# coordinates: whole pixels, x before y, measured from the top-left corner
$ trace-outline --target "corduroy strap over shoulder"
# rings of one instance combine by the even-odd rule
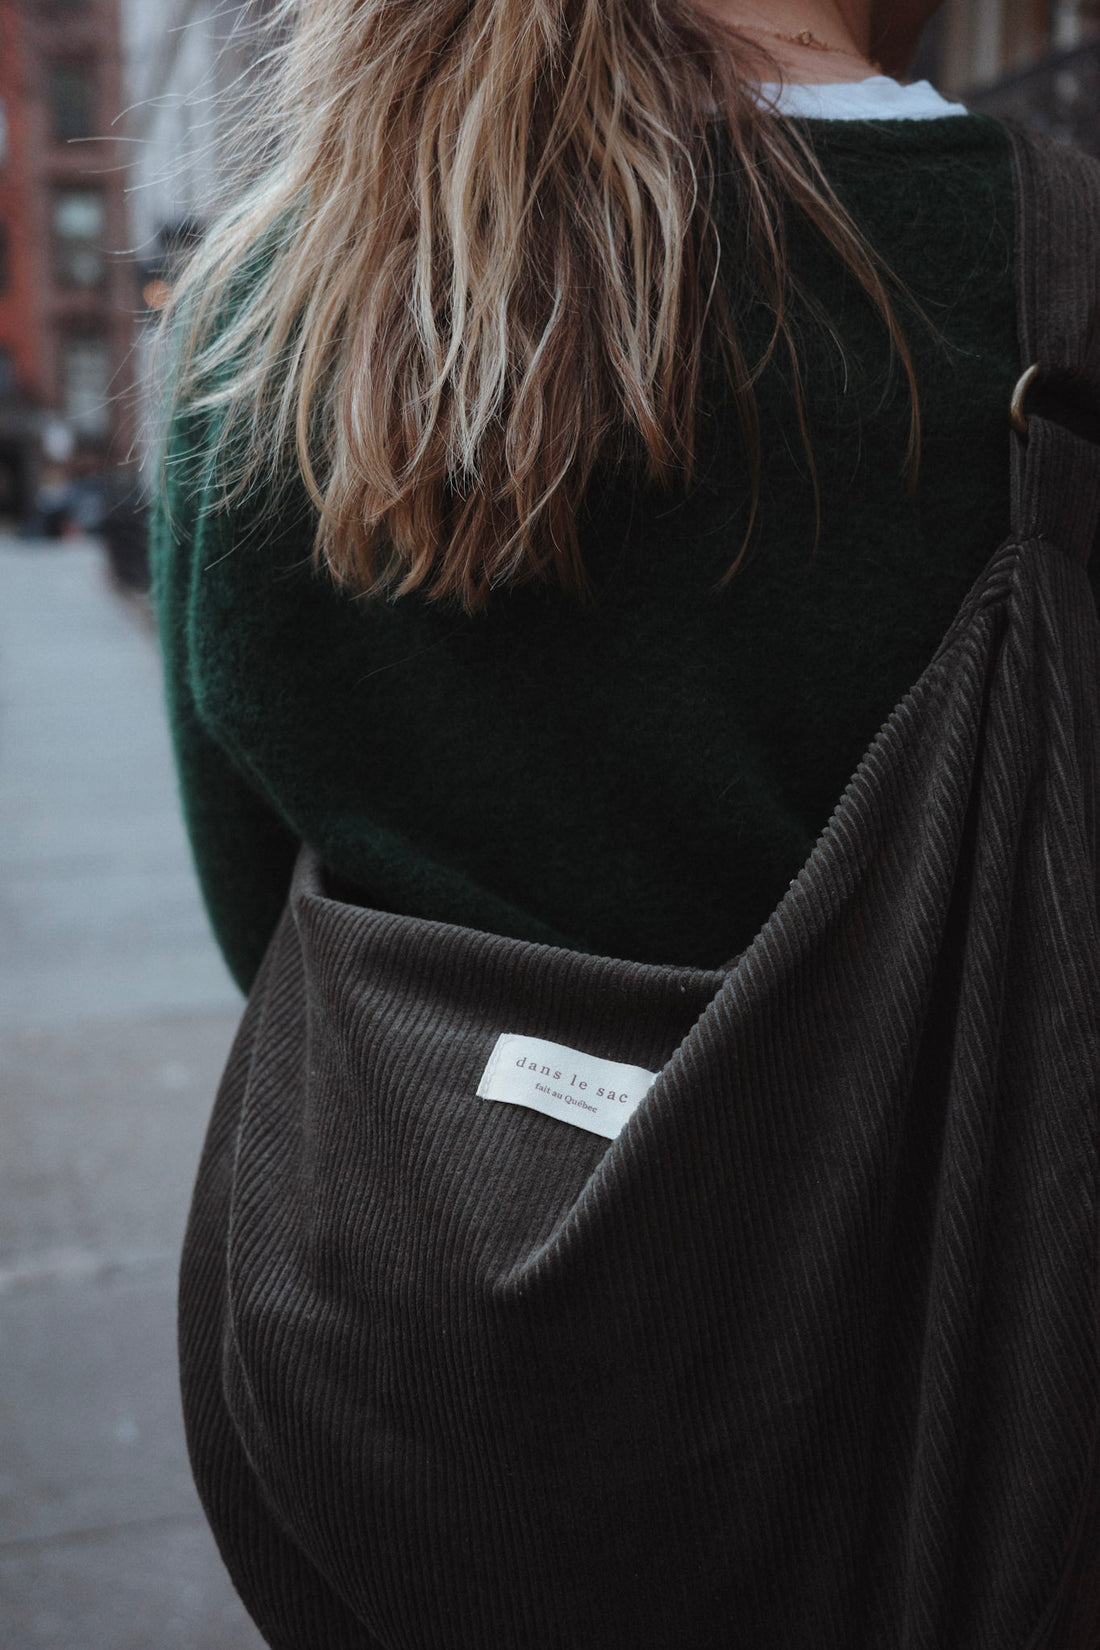
[[[1100,527],[1100,210],[1093,167],[1082,166],[1080,156],[1014,128],[1019,332],[1022,369],[1037,368],[1023,404],[1028,436],[1013,448],[1013,523],[1018,537],[1050,536],[1072,555],[1088,558]]]
[[[219,1091],[196,1186],[180,1281],[184,1409],[196,1480],[229,1571],[269,1645],[298,1650],[1096,1650],[1100,1637],[1098,1242],[1100,625],[1084,569],[1095,528],[1096,457],[1043,400],[1015,445],[1015,528],[970,589],[933,659],[872,741],[805,866],[752,944],[724,971],[695,971],[585,955],[355,906],[304,847],[286,909],[253,990]],[[1098,168],[1020,137],[1024,364],[1074,367],[1100,259]],[[657,1074],[615,1137],[478,1093],[499,1037],[507,1032]],[[1041,311],[1072,260],[1079,267],[1052,328]],[[582,1099],[581,1077],[564,1066],[546,1079]],[[1037,246],[1073,249],[1043,272]]]

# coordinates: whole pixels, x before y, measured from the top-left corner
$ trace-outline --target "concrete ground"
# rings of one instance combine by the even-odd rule
[[[163,713],[156,642],[140,605],[115,594],[93,541],[35,542],[0,539],[0,1646],[12,1650],[253,1650],[262,1645],[224,1573],[190,1481],[178,1405],[174,1340],[175,1270],[194,1170],[214,1089],[243,1005],[208,934],[182,827]]]

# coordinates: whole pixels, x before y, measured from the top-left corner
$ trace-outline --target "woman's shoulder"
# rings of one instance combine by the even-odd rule
[[[876,74],[858,82],[766,85],[757,88],[761,105],[791,125],[850,210],[857,211],[865,228],[884,227],[896,219],[902,235],[916,214],[924,229],[939,222],[950,237],[952,226],[972,212],[987,213],[992,198],[1002,213],[1012,201],[1012,131],[1005,123],[943,96],[927,80],[906,84]],[[725,121],[715,113],[714,133],[724,160]]]
[[[960,165],[967,170],[1000,172],[1002,187],[1011,170],[1015,150],[1041,150],[1054,154],[1060,173],[1077,176],[1090,190],[1100,187],[1100,159],[1030,128],[1002,120],[944,96],[927,80],[904,83],[877,73],[856,82],[764,85],[759,88],[760,101],[776,114],[795,122],[822,160],[832,156],[841,169],[855,161],[861,168],[896,167],[899,160],[922,169]]]
[[[890,187],[910,167],[922,172],[961,165],[965,169],[1005,171],[1011,162],[1011,130],[1003,122],[944,96],[927,80],[905,83],[877,74],[855,82],[762,85],[758,90],[762,106],[794,124],[827,170],[832,162],[839,170],[882,171],[884,187]]]

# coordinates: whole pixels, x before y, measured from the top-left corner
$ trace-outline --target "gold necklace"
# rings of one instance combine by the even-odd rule
[[[818,39],[809,29],[805,29],[794,35],[747,25],[741,25],[751,32],[758,32],[787,43],[796,44],[815,51],[839,54],[865,61],[877,73],[882,73],[882,66],[878,61],[865,58],[857,51],[826,44]]]

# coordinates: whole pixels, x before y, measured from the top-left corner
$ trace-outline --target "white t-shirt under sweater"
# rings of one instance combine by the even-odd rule
[[[760,88],[761,98],[779,113],[790,118],[863,120],[926,119],[965,115],[969,112],[963,104],[946,100],[926,79],[906,85],[886,75],[873,75],[860,81],[816,84],[763,84]]]

